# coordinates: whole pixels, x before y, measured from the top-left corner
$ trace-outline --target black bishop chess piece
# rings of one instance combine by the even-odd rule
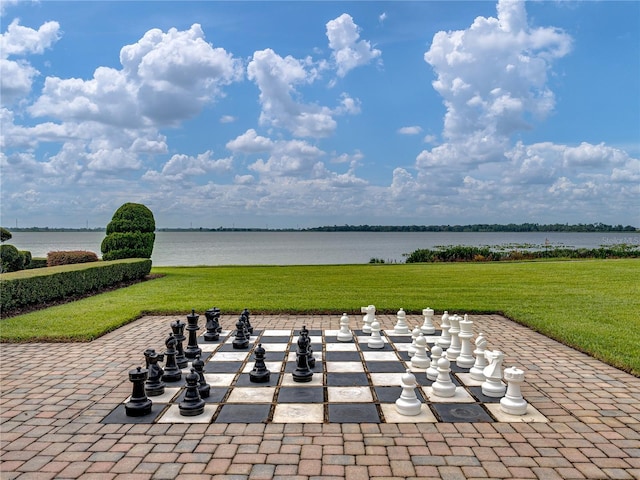
[[[296,354],[296,368],[293,373],[293,380],[300,383],[309,382],[312,380],[313,373],[308,364],[308,357],[309,337],[300,333],[297,343],[298,346]]]
[[[201,398],[198,387],[198,375],[192,367],[190,374],[189,372],[186,376],[186,390],[184,398],[179,404],[179,411],[182,416],[196,416],[202,414],[204,411],[205,401]]]
[[[138,417],[146,415],[151,413],[152,401],[146,396],[145,391],[144,384],[148,376],[148,370],[138,366],[137,369],[131,370],[128,372],[129,379],[133,384],[133,390],[129,401],[125,403],[125,411],[127,416]]]
[[[206,323],[205,327],[207,332],[203,335],[205,341],[218,341],[222,329],[219,323],[220,311],[217,307],[213,307],[205,312]]]
[[[236,328],[235,337],[232,343],[233,349],[247,349],[249,346],[249,338],[245,323],[241,317],[236,323]]]
[[[245,322],[247,330],[249,334],[253,334],[254,329],[250,322],[250,311],[246,308],[241,312],[241,316],[244,317]]]
[[[265,356],[266,352],[261,343],[260,342],[254,352],[255,358],[255,363],[253,368],[250,373],[250,381],[256,383],[265,383],[269,381],[270,377],[270,372],[267,368],[265,364]]]
[[[179,319],[178,319],[173,322],[170,325],[177,343],[176,344],[176,363],[179,368],[184,368],[188,367],[188,361],[185,355],[183,347],[183,343],[186,337],[184,335],[184,331],[186,324]]]
[[[311,346],[311,342],[309,336],[309,332],[305,325],[303,326],[301,330],[300,334],[305,336],[307,339],[307,352],[308,362],[309,368],[314,369],[316,364],[316,360],[314,356],[313,355],[313,351]]]
[[[161,380],[165,370],[157,363],[163,361],[164,355],[158,353],[152,348],[144,350],[144,354],[146,363],[146,367],[148,371],[148,377],[144,384],[145,392],[148,396],[158,396],[163,394],[165,390],[165,383]]]
[[[177,351],[176,349],[177,341],[172,332],[165,342],[167,349],[164,354],[165,358],[164,374],[162,376],[162,381],[169,382],[176,382],[181,380],[182,376],[182,372],[176,362],[176,357]]]
[[[198,388],[201,398],[208,398],[210,394],[210,385],[206,381],[204,374],[204,364],[199,355],[192,363],[193,368],[198,375]]]
[[[194,359],[203,353],[197,342],[197,333],[196,333],[199,329],[198,323],[199,315],[198,316],[193,309],[191,314],[187,316],[187,321],[188,323],[186,329],[188,332],[188,342],[186,347],[184,353],[187,359]]]

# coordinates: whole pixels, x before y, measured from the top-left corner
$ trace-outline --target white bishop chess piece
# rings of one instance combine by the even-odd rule
[[[401,378],[401,385],[402,389],[401,396],[395,401],[396,409],[401,415],[414,416],[419,415],[421,411],[421,403],[416,394],[415,389],[417,386],[416,378],[408,368],[405,373]]]
[[[522,395],[520,386],[524,379],[524,371],[513,366],[504,370],[504,378],[508,385],[507,388],[506,394],[500,401],[501,410],[507,414],[516,415],[525,415],[527,410],[527,404]]]
[[[353,338],[353,335],[349,328],[349,317],[344,312],[340,320],[340,329],[337,335],[337,340],[341,342],[351,342]]]

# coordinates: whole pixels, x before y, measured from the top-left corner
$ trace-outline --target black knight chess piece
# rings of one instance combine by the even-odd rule
[[[293,380],[300,383],[309,382],[312,380],[313,372],[310,370],[308,362],[308,357],[309,337],[300,333],[297,343],[298,346],[296,354],[296,368],[293,373]]]
[[[192,367],[190,374],[189,372],[186,376],[186,390],[184,400],[179,403],[179,411],[182,416],[196,416],[202,414],[204,411],[205,401],[200,396],[198,385],[198,375]]]
[[[247,349],[249,345],[249,340],[248,333],[246,330],[246,326],[244,322],[241,317],[236,323],[236,330],[235,337],[232,343],[233,349]]]
[[[130,400],[125,405],[125,411],[127,416],[138,417],[151,413],[152,401],[146,396],[145,391],[144,384],[148,376],[148,370],[138,367],[136,369],[129,371],[129,379],[133,384],[132,394]]]
[[[187,320],[188,324],[186,328],[188,332],[188,341],[187,346],[184,352],[187,359],[194,359],[203,353],[197,342],[197,333],[196,333],[199,329],[198,323],[199,315],[198,316],[193,309],[191,314],[187,316]]]
[[[164,355],[156,353],[155,349],[150,348],[145,350],[144,354],[146,363],[146,367],[148,371],[148,377],[144,384],[145,392],[148,396],[158,396],[163,394],[165,390],[165,385],[162,378],[164,371],[157,363],[164,360]]]
[[[221,330],[222,330],[219,324],[220,311],[216,306],[206,311],[205,310],[206,323],[205,327],[207,332],[204,335],[204,341],[218,341]]]
[[[254,329],[250,322],[250,311],[246,308],[241,312],[241,316],[244,317],[245,322],[247,330],[249,334],[253,334]]]
[[[198,375],[198,388],[201,398],[208,398],[210,394],[210,385],[206,381],[204,374],[204,364],[199,355],[192,363],[193,368]]]
[[[164,374],[162,376],[162,381],[169,382],[175,382],[180,381],[182,377],[182,373],[176,362],[176,355],[177,351],[176,349],[177,341],[172,332],[165,342],[167,349],[164,354],[165,358]]]
[[[255,362],[254,367],[250,373],[250,381],[256,383],[265,383],[269,381],[270,377],[270,372],[267,368],[264,361],[265,357],[265,350],[260,343],[255,350]]]
[[[184,339],[185,341],[184,331],[186,324],[179,319],[178,319],[173,322],[170,325],[176,340],[176,352],[175,359],[176,363],[179,368],[186,368],[188,365],[188,361],[184,353],[183,344]]]

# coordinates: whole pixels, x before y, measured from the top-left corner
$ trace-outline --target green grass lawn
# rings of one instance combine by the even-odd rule
[[[0,340],[6,342],[48,340],[53,341],[88,341],[146,314],[174,314],[182,316],[195,309],[198,313],[217,305],[224,313],[238,313],[247,306],[253,313],[347,313],[360,315],[360,306],[374,304],[379,312],[395,313],[400,307],[411,313],[417,313],[429,306],[438,312],[475,313],[499,312],[533,329],[640,377],[640,281],[640,259],[613,260],[471,263],[332,265],[326,266],[283,266],[158,267],[151,271],[164,277],[77,301],[0,321]]]

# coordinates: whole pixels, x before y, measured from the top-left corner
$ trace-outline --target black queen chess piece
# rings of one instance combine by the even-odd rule
[[[308,359],[309,337],[301,333],[298,338],[297,344],[296,361],[296,368],[293,373],[293,381],[301,383],[312,381],[313,371],[309,368]],[[304,330],[307,327],[303,327]]]
[[[222,329],[219,323],[220,311],[217,307],[213,307],[205,312],[206,324],[205,323],[206,332],[203,337],[205,341],[218,341]]]
[[[144,388],[145,392],[148,396],[158,396],[163,394],[165,390],[165,385],[162,378],[164,371],[158,363],[164,360],[164,355],[157,353],[154,348],[149,348],[144,351],[145,360],[148,373],[148,377],[145,382]]]
[[[201,414],[204,412],[205,402],[200,395],[198,387],[198,380],[199,378],[193,367],[190,372],[186,376],[186,390],[184,398],[179,404],[179,411],[182,416],[196,416]]]
[[[188,367],[188,361],[185,355],[183,347],[183,343],[186,337],[184,335],[184,331],[186,324],[179,319],[174,320],[170,325],[176,340],[176,350],[175,361],[178,367],[182,369]]]
[[[138,366],[136,369],[128,371],[129,379],[133,384],[132,394],[129,401],[125,403],[125,411],[127,416],[138,417],[150,414],[152,406],[152,401],[146,396],[145,391],[144,384],[148,376],[148,370]]]
[[[198,316],[193,309],[191,314],[187,316],[187,321],[188,323],[186,329],[188,332],[188,341],[187,346],[184,352],[187,359],[194,359],[203,353],[197,342],[197,333],[196,333],[199,329],[198,323],[199,315]]]
[[[176,382],[181,380],[182,376],[182,372],[176,362],[176,355],[177,351],[176,349],[177,341],[172,332],[165,341],[165,344],[167,348],[164,355],[166,359],[164,369],[164,373],[162,376],[162,381],[169,382]]]
[[[250,373],[250,381],[256,383],[264,383],[269,382],[270,376],[270,372],[267,368],[265,364],[265,356],[266,352],[261,343],[260,342],[254,352],[255,358],[255,363],[253,368]]]

